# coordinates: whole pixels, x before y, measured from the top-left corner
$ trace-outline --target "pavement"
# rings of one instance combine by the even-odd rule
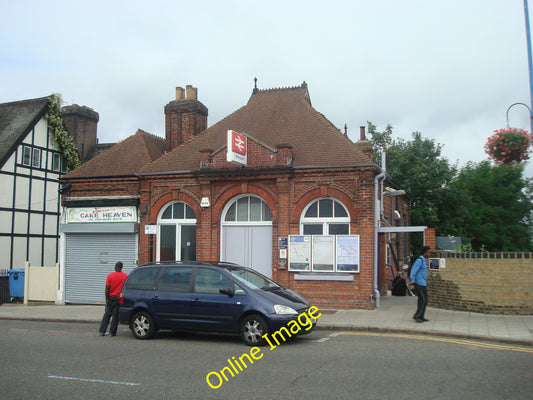
[[[510,315],[488,314],[447,310],[428,307],[425,317],[430,321],[422,323],[416,323],[412,317],[416,307],[417,297],[408,297],[386,296],[381,298],[380,307],[373,310],[321,310],[322,314],[318,320],[317,329],[323,330],[389,332],[397,333],[442,336],[533,346],[533,315]],[[27,305],[12,303],[5,303],[0,306],[0,319],[44,321],[56,322],[99,323],[105,308],[101,305]]]

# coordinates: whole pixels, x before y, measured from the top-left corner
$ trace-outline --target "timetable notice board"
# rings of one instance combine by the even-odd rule
[[[289,267],[289,271],[339,272],[359,272],[359,268],[360,240],[359,235],[290,235],[288,243]]]
[[[298,271],[310,271],[311,249],[311,240],[309,235],[290,235],[289,238],[289,270]]]

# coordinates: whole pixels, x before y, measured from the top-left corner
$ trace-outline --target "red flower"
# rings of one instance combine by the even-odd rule
[[[533,135],[522,129],[516,128],[509,128],[505,129],[494,130],[495,134],[491,135],[488,139],[484,147],[485,151],[491,159],[500,164],[517,164],[528,159],[529,159],[530,147],[533,142]]]

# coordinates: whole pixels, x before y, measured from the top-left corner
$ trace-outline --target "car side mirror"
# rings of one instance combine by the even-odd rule
[[[229,295],[227,296],[232,297],[234,296],[234,292],[229,288],[222,288],[224,289],[219,289],[219,293],[222,294]]]

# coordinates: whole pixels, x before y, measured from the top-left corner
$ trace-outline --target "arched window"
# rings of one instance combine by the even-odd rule
[[[188,220],[195,219],[195,215],[193,210],[188,204],[181,202],[177,202],[168,205],[161,214],[161,220]]]
[[[272,215],[270,210],[266,203],[261,198],[249,195],[245,195],[234,200],[229,206],[225,214],[224,221],[225,223],[238,222],[236,223],[247,222],[272,222]]]
[[[337,200],[329,198],[317,199],[308,204],[304,209],[300,221],[300,233],[306,235],[341,235],[349,234],[349,226],[350,220],[348,212],[342,203]]]
[[[193,209],[187,204],[183,202],[172,202],[162,209],[159,215],[158,222],[158,234],[157,261],[188,260],[193,262],[196,258],[196,218]]]

